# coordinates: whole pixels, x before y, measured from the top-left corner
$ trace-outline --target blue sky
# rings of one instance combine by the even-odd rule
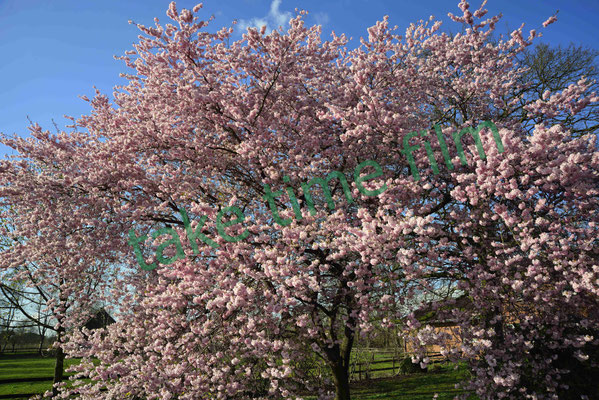
[[[63,130],[68,121],[62,117],[66,114],[77,117],[90,111],[89,104],[78,98],[79,94],[93,97],[95,86],[111,97],[114,85],[124,83],[118,74],[127,70],[121,61],[114,60],[113,55],[121,55],[137,41],[138,30],[128,20],[147,25],[152,24],[155,16],[165,23],[169,20],[165,13],[170,0],[87,0],[0,0],[0,133],[26,135],[28,131],[27,115],[45,129],[53,130],[52,118]],[[448,19],[447,12],[459,14],[458,1],[440,0],[415,1],[397,0],[303,0],[206,0],[201,13],[207,18],[214,13],[213,27],[229,26],[232,20],[237,19],[240,26],[267,24],[272,28],[285,21],[299,8],[309,10],[308,22],[322,24],[325,39],[333,29],[337,34],[345,33],[356,41],[361,36],[367,36],[366,29],[385,15],[389,15],[391,25],[398,25],[401,33],[411,22],[434,16],[444,21],[443,29],[459,30],[459,26]],[[542,22],[559,9],[558,21],[548,27],[540,41],[566,45],[571,42],[599,48],[599,24],[595,21],[599,15],[599,3],[595,0],[572,0],[568,2],[555,0],[502,1],[490,0],[486,7],[491,15],[503,13],[499,31],[517,28],[522,22],[526,23],[524,32],[541,26]],[[192,8],[198,1],[177,1],[178,8]],[[477,9],[481,1],[471,1],[471,8]],[[7,148],[0,146],[0,154],[6,154]]]

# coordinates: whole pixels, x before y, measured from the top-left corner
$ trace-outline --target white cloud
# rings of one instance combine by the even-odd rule
[[[326,25],[329,21],[329,17],[327,13],[322,12],[318,12],[314,14],[314,19],[317,25],[322,25],[322,26]]]
[[[249,20],[243,20],[243,19],[239,21],[238,25],[242,32],[244,32],[250,27],[255,27],[259,29],[260,28],[265,25],[268,27],[268,24],[265,18],[253,18]]]
[[[282,0],[273,0],[271,4],[270,9],[269,15],[276,22],[276,27],[280,26],[284,26],[288,23],[291,18],[291,13],[287,11],[282,13],[279,9]]]
[[[242,32],[244,32],[250,27],[262,28],[262,26],[266,26],[267,31],[271,31],[278,28],[280,26],[286,27],[292,16],[291,12],[287,11],[280,11],[281,0],[272,0],[268,14],[263,17],[255,17],[248,20],[243,19],[239,21],[238,25]]]

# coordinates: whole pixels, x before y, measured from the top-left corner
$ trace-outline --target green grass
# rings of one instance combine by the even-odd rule
[[[452,364],[439,365],[435,366],[435,370],[430,372],[375,379],[367,381],[357,382],[351,384],[352,400],[431,400],[435,394],[438,394],[437,400],[449,400],[464,392],[455,388],[455,385],[467,378],[468,374],[466,368],[462,366],[456,370]],[[307,399],[314,400],[316,397],[307,397]],[[471,395],[470,399],[474,400],[477,398]]]
[[[352,384],[352,399],[357,400],[375,400],[379,399],[400,400],[431,400],[434,394],[438,393],[438,400],[448,400],[462,392],[453,386],[467,377],[467,371],[462,367],[455,371],[451,365],[438,365],[436,370],[428,373],[415,374],[389,378],[382,378]],[[53,376],[54,358],[42,358],[35,354],[21,354],[11,355],[0,355],[0,379],[49,377]],[[41,393],[51,389],[52,384],[51,380],[40,382],[0,383],[0,395],[32,393]],[[65,369],[78,361],[76,360],[65,360]],[[375,359],[382,359],[388,357],[375,354]],[[387,364],[376,364],[375,368],[383,368]]]
[[[27,354],[18,354],[0,355],[0,380],[6,379],[17,378],[53,377],[55,359],[51,357],[43,358],[35,354],[29,353]],[[76,360],[65,360],[65,369],[77,362]]]
[[[463,380],[467,377],[467,371],[463,368],[455,370],[449,364],[433,372],[413,374],[391,378],[386,378],[375,380],[368,382],[362,382],[352,385],[352,398],[356,400],[373,400],[377,399],[396,400],[431,400],[435,394],[438,394],[438,400],[447,400],[452,399],[457,395],[464,392],[455,388],[455,384]]]
[[[0,355],[0,380],[14,379],[19,378],[51,378],[45,381],[6,383],[0,384],[0,395],[37,393],[41,393],[51,389],[54,370],[55,359],[51,357],[41,357],[35,353],[20,353],[16,354],[4,354]],[[78,362],[75,360],[65,360],[65,369]]]
[[[0,384],[0,395],[17,394],[25,394],[38,393],[42,394],[47,390],[51,390],[52,385],[52,381],[44,381],[42,382],[27,382],[4,384]]]

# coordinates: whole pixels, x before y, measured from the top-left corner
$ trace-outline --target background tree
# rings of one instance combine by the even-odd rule
[[[11,341],[11,340],[14,335],[14,325],[16,320],[17,314],[17,309],[3,294],[0,297],[0,352],[4,352]]]
[[[527,102],[544,99],[545,92],[551,93],[565,90],[582,79],[590,82],[584,93],[585,96],[599,92],[599,84],[597,80],[599,73],[595,59],[599,54],[597,50],[571,44],[564,49],[561,45],[553,47],[546,43],[541,43],[521,53],[517,59],[518,65],[528,69],[518,78],[523,88],[522,90],[514,95],[520,98],[520,107],[514,111],[521,113],[521,117],[529,131],[533,128],[535,123],[542,122],[548,125],[560,125],[571,130],[573,135],[579,136],[588,133],[595,133],[599,127],[599,108],[597,104],[588,104],[579,112],[574,115],[556,110],[552,116],[545,115],[541,118],[533,115],[529,116],[523,107]]]
[[[43,340],[46,329],[57,333],[54,344],[56,361],[54,373],[54,384],[63,381],[64,361],[63,340],[67,331],[81,326],[89,318],[90,310],[98,299],[105,295],[104,290],[109,284],[112,270],[85,251],[103,245],[89,241],[98,240],[93,234],[99,230],[79,226],[75,228],[70,218],[79,212],[83,215],[83,210],[79,209],[73,192],[60,192],[62,176],[52,166],[38,164],[31,159],[12,162],[5,161],[0,168],[2,206],[1,210],[3,247],[0,256],[0,274],[2,278],[0,292],[29,327],[38,326]],[[23,146],[31,145],[31,140],[21,142]],[[25,148],[18,146],[22,153],[26,153]]]

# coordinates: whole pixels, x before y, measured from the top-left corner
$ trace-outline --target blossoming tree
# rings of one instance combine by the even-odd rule
[[[305,27],[303,11],[290,21],[287,31],[249,28],[241,40],[232,41],[232,27],[210,33],[198,15],[201,7],[179,11],[172,2],[167,13],[175,24],[140,26],[142,39],[122,60],[136,72],[124,75],[130,82],[115,92],[114,103],[100,93],[90,101],[94,112],[73,122],[78,131],[55,136],[37,130],[33,142],[45,149],[55,142],[56,151],[36,152],[34,144],[24,153],[57,167],[64,178],[57,186],[75,191],[85,216],[75,213],[69,221],[75,226],[99,226],[107,245],[88,255],[99,258],[120,255],[120,265],[135,267],[122,275],[125,282],[116,292],[123,316],[104,331],[73,330],[64,347],[70,355],[83,357],[77,373],[89,378],[63,391],[88,399],[137,398],[297,398],[309,390],[323,398],[349,399],[349,360],[357,336],[369,334],[375,322],[391,328],[406,319],[409,328],[421,328],[400,311],[413,295],[449,281],[474,301],[476,308],[451,311],[462,326],[463,346],[447,355],[470,361],[475,375],[469,386],[483,398],[555,397],[568,378],[569,353],[582,363],[597,344],[597,189],[599,158],[591,132],[573,137],[565,126],[545,126],[542,121],[563,112],[574,116],[598,98],[586,93],[589,83],[583,79],[561,91],[521,104],[521,73],[513,61],[540,34],[533,29],[525,39],[521,27],[496,43],[489,41],[500,16],[485,19],[484,3],[473,14],[462,0],[462,16],[449,16],[466,27],[464,34],[440,33],[441,22],[432,19],[410,25],[401,37],[385,18],[369,29],[359,48],[349,49],[344,35],[322,41],[320,26]],[[530,133],[515,111],[520,107],[538,122]],[[445,339],[424,327],[418,336],[421,344]],[[329,367],[328,374],[308,367],[316,358]],[[565,353],[553,358],[544,349]]]
[[[103,292],[110,286],[115,270],[107,267],[108,263],[118,261],[110,256],[111,251],[107,250],[101,258],[97,257],[103,247],[110,244],[98,220],[86,227],[85,218],[91,214],[99,216],[79,201],[81,195],[64,183],[65,177],[56,170],[56,164],[43,163],[56,156],[56,145],[51,142],[47,148],[41,142],[13,140],[6,137],[4,143],[11,145],[26,157],[18,157],[14,160],[2,162],[0,166],[1,229],[3,241],[0,254],[0,291],[19,311],[23,318],[45,329],[53,330],[56,334],[55,349],[56,356],[54,383],[63,381],[64,363],[63,341],[68,331],[82,326],[91,315],[94,306],[102,304]]]

